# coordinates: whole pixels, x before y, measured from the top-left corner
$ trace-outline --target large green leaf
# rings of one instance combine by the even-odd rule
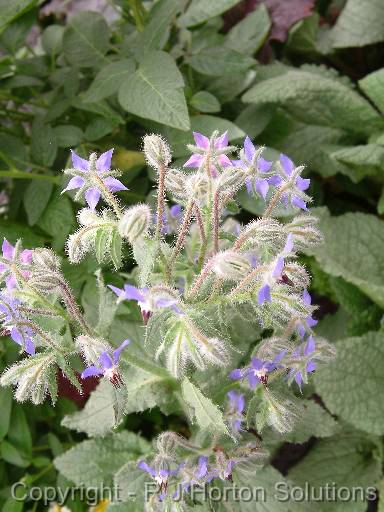
[[[346,281],[353,284],[380,306],[384,308],[384,269],[382,264],[384,249],[384,222],[372,215],[360,213],[349,213],[336,217],[332,217],[326,208],[316,208],[311,211],[320,218],[319,227],[325,238],[325,243],[313,249],[306,249],[307,254],[313,255],[320,264],[323,270],[331,275],[343,277]]]
[[[384,41],[384,3],[380,0],[369,0],[369,2],[365,2],[361,0],[348,0],[346,5],[340,15],[331,33],[333,48],[360,47],[383,41]]]
[[[373,455],[377,449],[376,444],[360,434],[353,432],[344,432],[340,435],[318,441],[306,457],[293,467],[288,475],[289,479],[300,486],[311,486],[317,494],[321,487],[325,493],[325,486],[336,486],[336,490],[346,486],[352,494],[353,487],[374,487],[381,474],[380,461]],[[365,501],[360,499],[361,493],[355,493],[355,499],[334,501],[323,499],[321,505],[317,510],[324,512],[341,512],[347,510],[351,512],[365,512],[367,505]],[[341,496],[346,495],[342,492]]]
[[[124,59],[106,65],[98,72],[90,87],[82,97],[82,100],[86,102],[97,102],[112,95],[117,92],[119,88],[125,79],[134,73],[135,67],[133,59]]]
[[[187,27],[195,25],[221,14],[235,5],[239,0],[192,0],[186,12],[179,18],[178,23],[180,27]]]
[[[188,130],[190,126],[186,102],[183,91],[184,83],[183,78],[174,61],[170,55],[164,52],[158,52],[154,51],[147,54],[142,60],[136,72],[125,80],[120,87],[118,96],[120,104],[125,110],[141,117],[147,118],[183,130]]]
[[[6,28],[6,26],[10,23],[25,12],[33,7],[38,3],[37,0],[11,0],[13,1],[5,0],[0,0],[0,33]]]
[[[262,4],[256,9],[250,13],[230,30],[226,38],[225,45],[230,48],[239,52],[254,55],[260,48],[264,42],[269,32],[271,25],[271,23],[266,6]]]
[[[69,450],[54,459],[54,465],[66,478],[74,482],[78,485],[84,485],[88,487],[98,487],[111,485],[113,476],[123,465],[130,460],[135,460],[140,456],[148,452],[150,446],[148,442],[138,435],[131,432],[124,431],[101,439],[87,440],[79,443]]]
[[[259,82],[244,94],[242,98],[244,102],[260,104],[269,103],[277,103],[283,105],[298,118],[310,124],[341,128],[351,131],[368,133],[372,132],[378,127],[383,126],[383,120],[370,104],[356,92],[339,80],[313,72],[298,70],[290,70],[282,75]]]
[[[109,28],[104,18],[100,13],[91,11],[83,11],[75,14],[70,20],[65,30],[63,38],[63,51],[66,58],[71,65],[78,67],[92,67],[100,65],[103,62],[108,62],[105,56],[108,49],[109,41]]]
[[[384,114],[384,68],[369,74],[359,81],[359,86],[363,91],[374,103]]]
[[[384,363],[384,332],[372,332],[360,337],[346,339],[337,343],[337,357],[333,362],[323,368],[315,376],[316,388],[329,410],[351,424],[358,428],[374,434],[384,434],[384,409],[377,405],[383,403],[384,397],[384,376],[382,370]]]
[[[38,220],[44,211],[49,201],[53,187],[52,183],[48,181],[44,181],[32,180],[26,189],[23,198],[24,207],[26,211],[29,225],[34,225]]]
[[[218,76],[238,74],[243,73],[255,63],[254,59],[235,50],[221,46],[205,48],[200,52],[192,56],[187,59],[188,64],[196,71],[202,74],[210,76]]]

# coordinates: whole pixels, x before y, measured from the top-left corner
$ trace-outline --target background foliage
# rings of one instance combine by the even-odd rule
[[[338,359],[314,379],[314,386],[305,392],[311,398],[306,426],[292,433],[292,443],[282,445],[271,439],[274,467],[261,474],[268,486],[285,476],[297,485],[308,479],[315,486],[331,480],[340,485],[371,485],[382,488],[382,453],[384,381],[382,374],[383,344],[381,322],[384,305],[384,225],[380,217],[384,212],[384,71],[382,59],[384,36],[384,3],[379,0],[244,0],[161,0],[143,3],[135,0],[47,2],[17,0],[0,3],[0,152],[1,202],[0,235],[13,243],[22,236],[25,247],[50,246],[63,255],[65,238],[74,229],[76,206],[68,196],[61,196],[62,175],[71,147],[83,155],[115,147],[113,165],[123,171],[122,181],[130,190],[120,194],[125,204],[152,200],[152,175],[139,151],[144,132],[162,133],[172,145],[176,162],[185,160],[192,129],[208,135],[215,129],[228,131],[232,144],[240,144],[246,133],[273,156],[283,150],[298,164],[306,163],[325,245],[303,256],[313,275],[312,292],[319,307],[319,332],[337,345]],[[48,404],[36,407],[15,404],[9,390],[0,389],[1,486],[0,499],[5,511],[44,510],[43,504],[16,502],[10,498],[10,485],[19,479],[33,485],[69,485],[69,481],[91,485],[110,482],[116,471],[132,471],[125,463],[148,450],[148,440],[165,428],[185,433],[185,425],[177,416],[166,416],[166,393],[153,382],[147,383],[151,390],[144,402],[133,378],[131,396],[138,398],[118,436],[111,442],[106,466],[93,473],[86,463],[88,455],[98,449],[101,422],[90,422],[86,411],[94,415],[95,400],[101,401],[100,410],[104,412],[109,397],[93,396],[82,411],[74,413],[85,402],[66,381],[60,380],[60,399],[55,409]],[[96,263],[92,259],[64,269],[89,319],[95,318]],[[122,339],[121,327],[128,319],[133,338],[140,339],[140,319],[126,307],[112,325],[111,339]],[[238,217],[245,221],[262,212],[257,200],[244,194],[238,198],[243,209]],[[16,348],[4,336],[0,344],[3,368],[16,358]],[[366,503],[327,506],[327,510],[365,511]],[[80,501],[67,504],[73,510],[84,510]],[[282,504],[271,503],[266,510],[279,511]],[[324,405],[338,420],[337,424],[319,404]],[[95,439],[85,441],[84,432]]]

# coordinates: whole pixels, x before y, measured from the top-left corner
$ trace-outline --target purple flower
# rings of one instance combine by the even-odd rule
[[[154,310],[158,308],[164,308],[171,307],[176,313],[181,314],[180,310],[176,305],[179,301],[179,299],[171,296],[172,295],[159,292],[154,292],[150,289],[145,287],[140,289],[132,285],[126,284],[123,289],[121,289],[112,285],[107,285],[118,297],[118,301],[127,300],[133,300],[137,302],[141,310],[144,322],[146,323]]]
[[[210,139],[198,132],[193,132],[194,139],[196,144],[196,153],[193,153],[191,157],[185,162],[184,167],[199,168],[205,162],[210,146]],[[212,170],[216,171],[215,163],[217,163],[221,166],[224,167],[232,165],[230,159],[222,152],[228,147],[228,133],[226,130],[222,135],[215,138],[213,144],[213,150],[211,155],[210,155],[213,161],[211,165]],[[215,149],[219,153],[215,155]]]
[[[315,351],[315,341],[313,336],[309,336],[305,345],[297,348],[293,354],[293,358],[297,361],[294,367],[289,370],[288,378],[291,382],[294,379],[301,389],[302,382],[307,382],[307,374],[312,372],[318,367],[312,356]]]
[[[283,173],[279,176],[275,176],[270,179],[269,183],[278,186],[285,186],[290,182],[290,186],[287,191],[283,196],[283,200],[288,204],[288,195],[289,195],[292,206],[305,210],[307,210],[306,202],[300,193],[302,193],[309,188],[310,183],[310,179],[304,179],[299,174],[303,168],[300,167],[296,168],[290,158],[284,154],[281,154],[279,159]]]
[[[138,462],[138,468],[148,473],[156,482],[159,486],[159,500],[162,501],[164,500],[167,494],[168,480],[170,476],[176,476],[182,466],[182,464],[177,467],[177,468],[172,470],[164,468],[157,469],[149,465],[143,460]]]
[[[301,338],[304,338],[307,329],[311,329],[313,327],[317,325],[318,321],[316,320],[310,315],[306,319],[302,321],[298,320],[296,323],[296,328],[298,333]],[[312,300],[310,295],[308,291],[304,290],[302,298],[303,302],[307,305],[311,305]]]
[[[100,366],[92,365],[88,367],[82,372],[81,377],[85,378],[93,376],[105,376],[111,381],[113,385],[117,386],[121,383],[119,374],[117,369],[122,351],[126,347],[130,344],[130,340],[126,339],[116,350],[112,351],[106,351],[102,352],[99,358]]]
[[[182,219],[182,207],[178,204],[174,204],[168,211],[163,213],[162,220],[162,234],[165,235],[175,233],[177,233],[180,224]],[[157,222],[157,215],[155,212],[154,217],[154,224],[158,223]]]
[[[92,164],[92,155],[89,161],[78,156],[75,152],[71,150],[72,158],[73,170],[78,173],[71,178],[66,187],[62,192],[63,193],[69,190],[80,189],[84,192],[85,199],[91,209],[95,209],[101,196],[100,188],[97,181],[101,180],[108,191],[112,193],[123,190],[129,190],[120,181],[111,175],[112,171],[110,170],[113,148],[99,156],[94,165],[94,170]]]
[[[17,285],[17,281],[12,266],[14,263],[18,263],[22,265],[28,265],[32,263],[32,250],[24,250],[17,254],[14,247],[4,238],[2,246],[2,254],[3,260],[0,264],[0,273],[3,280],[5,277],[5,281],[7,290],[12,291]],[[21,271],[22,276],[26,279],[30,276],[30,272],[26,270]]]
[[[244,142],[244,153],[245,161],[239,160],[232,161],[232,164],[239,167],[244,167],[248,168],[253,167],[254,172],[252,176],[247,178],[245,183],[249,195],[255,192],[259,193],[265,201],[265,199],[269,189],[269,184],[268,177],[263,175],[271,170],[272,162],[266,160],[260,156],[256,156],[257,149],[254,145],[249,137],[247,136]]]
[[[250,365],[242,369],[235,369],[230,373],[229,377],[234,380],[241,380],[247,378],[251,389],[254,389],[260,382],[267,386],[268,378],[268,374],[279,367],[279,364],[278,364],[285,355],[286,351],[282,351],[271,361],[264,361],[256,357],[253,357]]]
[[[265,302],[271,302],[271,298],[270,289],[271,291],[269,284],[264,284],[260,289],[258,292],[258,304],[261,305]]]
[[[227,393],[229,401],[229,408],[227,412],[227,417],[230,423],[232,429],[235,433],[239,433],[242,429],[241,428],[241,424],[244,419],[243,413],[245,406],[245,400],[243,394],[238,394],[236,391],[232,390]]]
[[[27,320],[22,315],[18,309],[20,302],[4,293],[0,294],[0,313],[2,317],[1,319],[3,323],[3,333],[9,336],[29,354],[31,355],[35,354],[35,346],[33,340],[35,333],[29,326],[24,324]]]

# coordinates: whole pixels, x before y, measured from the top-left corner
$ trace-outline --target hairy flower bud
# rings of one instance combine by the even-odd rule
[[[209,187],[208,182],[208,178],[206,174],[199,173],[189,176],[185,184],[186,192],[189,199],[193,199],[199,204],[205,204],[207,199],[207,194]]]
[[[219,176],[216,182],[216,189],[218,192],[225,193],[232,195],[239,189],[242,187],[245,181],[245,175],[238,167],[228,166],[230,167],[225,167]]]
[[[141,237],[143,237],[147,234],[150,223],[151,213],[150,208],[145,204],[138,204],[126,210],[122,218],[120,219],[118,227],[121,236],[128,239],[130,243],[132,243]]]
[[[300,411],[298,404],[295,399],[275,392],[272,393],[269,389],[265,389],[264,394],[267,406],[265,419],[267,424],[282,434],[289,432],[293,429],[295,423],[299,417]]]
[[[76,338],[75,343],[76,346],[83,356],[85,361],[88,365],[97,364],[99,363],[99,358],[102,353],[107,351],[107,352],[112,350],[112,348],[105,340],[98,338],[93,338],[87,335],[81,335]]]
[[[212,269],[218,276],[222,278],[236,281],[241,279],[246,276],[249,271],[251,270],[251,266],[247,258],[243,255],[230,250],[229,250],[218,253],[216,256],[215,255]]]
[[[63,279],[60,267],[60,260],[50,249],[38,248],[33,251],[32,258],[33,259],[32,270],[29,281],[29,284],[34,288],[41,292],[45,292],[49,293],[55,291]]]
[[[169,169],[166,174],[165,179],[165,187],[177,200],[182,200],[186,199],[186,192],[185,187],[187,176],[185,173],[178,169]]]
[[[168,166],[172,158],[170,149],[167,143],[160,135],[153,134],[151,135],[146,135],[143,140],[144,144],[143,148],[146,160],[149,165],[157,170],[161,166]]]
[[[284,227],[285,231],[294,235],[295,242],[296,248],[301,249],[309,246],[316,245],[323,242],[323,237],[321,233],[317,228],[316,225],[318,222],[318,218],[312,215],[304,215],[306,214],[295,217],[288,225],[287,223]]]
[[[93,224],[99,221],[100,219],[96,212],[95,211],[88,208],[82,208],[78,214],[78,220],[80,224],[84,226],[88,226]]]

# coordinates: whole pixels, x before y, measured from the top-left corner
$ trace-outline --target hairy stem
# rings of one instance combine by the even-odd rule
[[[218,192],[214,192],[213,205],[212,219],[213,239],[213,253],[215,254],[218,252],[219,248],[219,216],[220,200]]]
[[[122,211],[118,202],[114,196],[109,190],[104,183],[102,179],[98,176],[96,172],[92,173],[92,178],[97,182],[97,187],[100,191],[105,202],[110,205],[113,209],[118,219],[122,218]]]
[[[182,224],[180,228],[179,234],[172,254],[170,262],[170,268],[173,264],[184,245],[185,239],[187,234],[190,221],[192,214],[194,204],[191,200],[188,204],[185,211]]]
[[[92,335],[92,330],[87,323],[84,318],[69,287],[65,281],[60,281],[59,285],[63,300],[69,312],[73,318],[79,325],[84,331],[87,335]]]

